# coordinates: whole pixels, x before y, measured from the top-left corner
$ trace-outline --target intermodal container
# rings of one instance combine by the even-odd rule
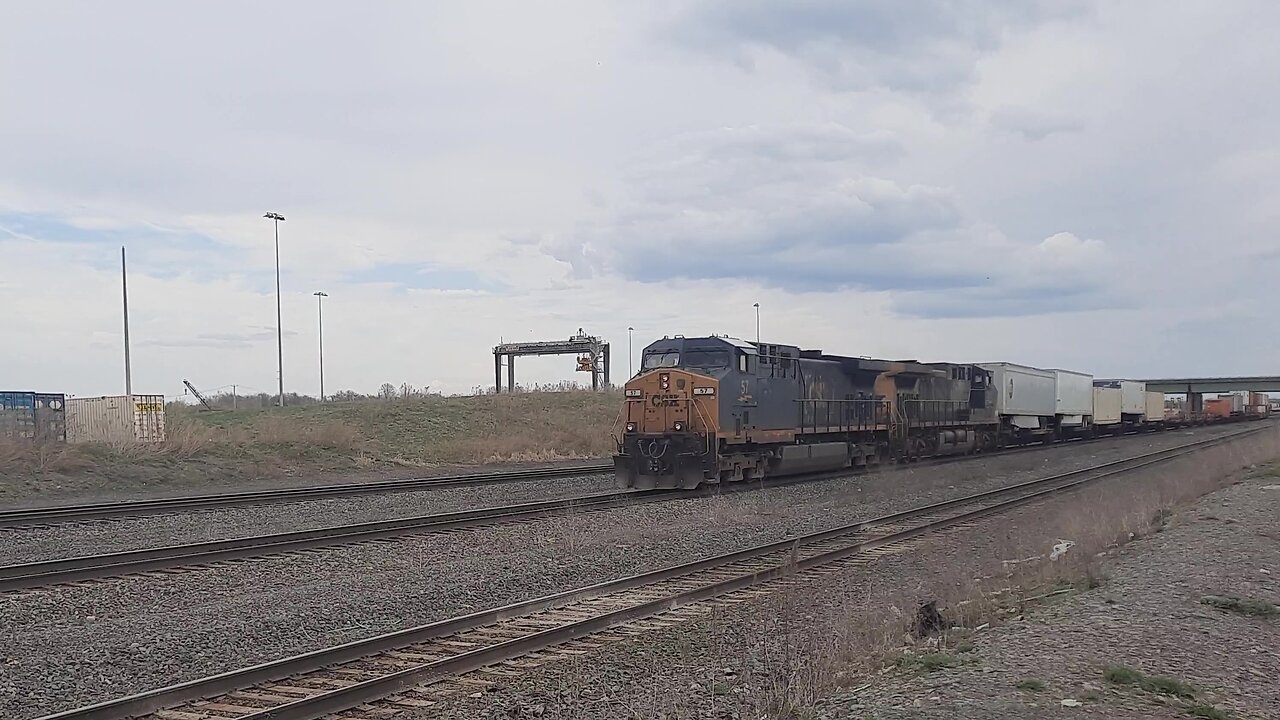
[[[1084,425],[1085,418],[1093,415],[1093,377],[1087,374],[1058,369],[1052,371],[1055,377],[1056,413],[1059,417],[1062,425]]]
[[[54,442],[61,443],[66,441],[65,404],[65,395],[60,393],[34,393],[34,439],[39,442]]]
[[[992,385],[998,389],[996,408],[999,415],[1028,418],[1035,417],[1053,417],[1056,413],[1057,404],[1054,372],[1010,363],[987,363],[979,366],[992,372]]]
[[[1100,380],[1093,383],[1098,387],[1117,388],[1121,390],[1121,409],[1122,415],[1130,415],[1134,417],[1124,418],[1129,421],[1139,420],[1146,412],[1146,389],[1145,382],[1128,380]]]
[[[1266,393],[1250,392],[1249,397],[1248,404],[1252,406],[1265,406],[1269,404],[1269,398]]]
[[[1240,413],[1244,412],[1245,404],[1245,399],[1243,395],[1234,393],[1227,396],[1219,396],[1222,398],[1228,399],[1231,405],[1231,409],[1233,413]]]
[[[30,440],[35,438],[35,393],[18,391],[2,391],[0,395],[0,436],[12,440]]]
[[[1164,392],[1146,391],[1146,401],[1145,420],[1148,422],[1162,422],[1165,418]]]
[[[1094,406],[1093,411],[1093,423],[1099,425],[1119,424],[1122,420],[1122,391],[1118,388],[1094,386],[1093,391]]]
[[[160,395],[134,395],[130,396],[109,396],[86,398],[69,398],[66,403],[67,440],[71,442],[144,443],[162,442],[165,438],[165,420],[164,397]]]
[[[1219,398],[1215,399],[1207,399],[1203,401],[1203,406],[1204,412],[1207,416],[1227,418],[1231,416],[1232,412],[1232,407],[1230,399],[1226,398]]]

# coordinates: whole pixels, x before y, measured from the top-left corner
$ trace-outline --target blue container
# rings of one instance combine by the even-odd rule
[[[39,442],[53,442],[62,443],[66,441],[66,424],[65,395],[58,393],[34,393],[34,439]]]
[[[36,393],[29,392],[0,391],[0,438],[7,438],[13,440],[34,440],[36,435]]]

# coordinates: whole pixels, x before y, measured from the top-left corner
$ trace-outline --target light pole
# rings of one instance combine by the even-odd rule
[[[323,323],[322,302],[323,298],[328,296],[326,292],[320,291],[313,293],[317,298],[318,306],[319,340],[319,361],[320,383],[320,401],[325,402],[324,381],[323,342]]]
[[[629,326],[627,329],[628,333],[628,359],[629,377],[634,376],[633,365],[632,335],[634,331],[634,327]]]
[[[758,348],[760,344],[760,304],[757,302],[752,305],[755,309],[756,329],[756,342]]]
[[[278,224],[286,219],[280,213],[268,212],[262,217],[273,220],[275,229],[276,286],[277,294],[277,323],[279,395],[278,404],[281,408],[285,406],[283,379],[282,330],[281,311],[280,276],[279,247]]]
[[[130,348],[130,338],[128,304],[126,257],[125,247],[121,246],[122,285],[123,327],[125,381],[126,396],[132,401],[132,382]]]

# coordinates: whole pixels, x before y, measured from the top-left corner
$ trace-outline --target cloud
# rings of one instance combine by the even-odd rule
[[[843,128],[824,126],[819,130],[803,127],[725,128],[710,134],[693,134],[658,150],[657,155],[640,164],[621,197],[603,219],[544,246],[583,277],[612,273],[647,284],[696,279],[749,281],[794,292],[818,292],[851,289],[913,293],[900,305],[901,312],[930,313],[949,304],[926,297],[966,288],[980,288],[973,298],[994,297],[1001,303],[991,314],[1036,314],[1047,307],[1041,302],[1017,302],[1052,292],[1060,299],[1059,309],[1106,302],[1087,292],[1099,286],[1107,269],[1105,243],[1062,232],[1034,242],[1015,240],[968,217],[951,189],[919,184],[906,185],[869,173],[886,159],[880,146]]]
[[[964,0],[911,3],[889,0],[850,2],[843,0],[802,0],[783,4],[752,0],[708,0],[694,3],[667,28],[677,43],[695,51],[727,56],[743,67],[752,68],[770,52],[802,63],[818,80],[837,90],[850,91],[884,88],[913,93],[950,92],[974,79],[978,58],[998,48],[1006,36],[1050,21],[1079,17],[1086,9],[1085,3],[1048,0],[1002,1]]]
[[[990,118],[991,125],[998,129],[1020,135],[1025,139],[1033,141],[1043,140],[1053,134],[1080,132],[1085,128],[1081,120],[1064,116],[1059,116],[1026,108],[1009,107],[1005,106],[993,111]]]

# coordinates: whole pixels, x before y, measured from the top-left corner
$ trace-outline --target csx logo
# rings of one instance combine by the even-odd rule
[[[680,398],[678,395],[670,394],[665,395],[652,395],[650,401],[653,407],[672,407],[677,406]]]

